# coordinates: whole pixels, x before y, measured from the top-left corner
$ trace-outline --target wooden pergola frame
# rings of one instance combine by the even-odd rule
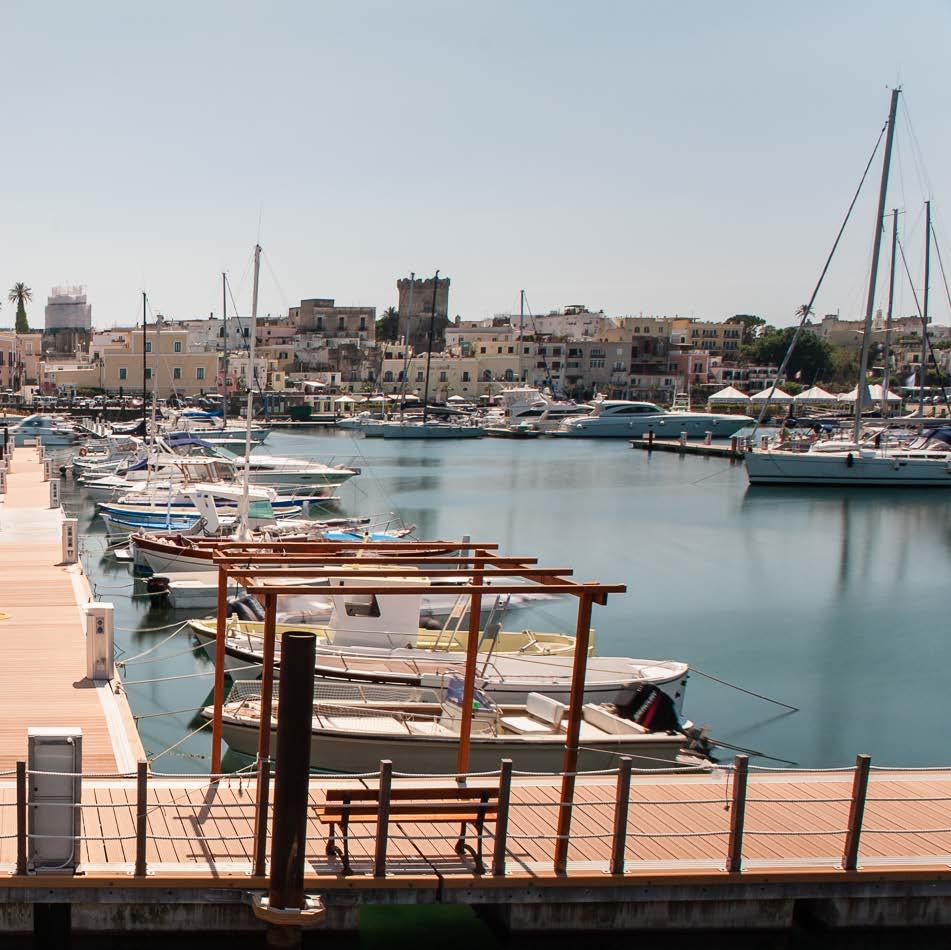
[[[218,542],[211,557],[218,570],[218,583],[211,772],[220,773],[228,587],[232,578],[264,603],[264,617],[261,710],[258,753],[258,776],[269,776],[271,719],[273,695],[277,600],[280,595],[327,594],[327,585],[266,583],[276,578],[366,579],[365,583],[345,589],[355,595],[446,593],[447,587],[433,584],[431,579],[458,578],[466,582],[450,587],[453,593],[470,596],[469,620],[457,770],[460,775],[468,772],[475,682],[483,594],[540,593],[571,595],[578,599],[575,643],[554,864],[557,872],[565,872],[578,757],[593,604],[605,605],[609,594],[626,592],[626,586],[573,581],[570,568],[537,568],[537,558],[498,555],[498,544],[466,541],[416,541],[377,542],[287,541]],[[388,584],[385,579],[400,576],[419,577],[419,584]]]

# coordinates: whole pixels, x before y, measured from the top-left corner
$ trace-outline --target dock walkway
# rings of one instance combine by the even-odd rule
[[[834,925],[951,923],[951,769],[787,771],[762,769],[719,766],[705,774],[627,774],[619,770],[576,777],[566,866],[555,866],[562,777],[513,774],[507,822],[487,824],[484,873],[469,854],[455,853],[456,827],[414,819],[357,825],[350,837],[353,873],[345,875],[339,859],[326,853],[327,830],[316,813],[331,787],[377,787],[378,776],[312,776],[308,788],[305,889],[323,900],[327,927],[352,928],[361,903],[453,903],[483,905],[513,929],[609,929],[700,926],[785,927],[801,912]],[[77,605],[89,598],[80,567],[59,565],[62,514],[49,506],[48,488],[33,450],[17,450],[0,513],[0,610],[8,614],[0,629],[0,933],[28,929],[45,904],[69,904],[76,930],[187,928],[232,932],[263,927],[250,905],[269,885],[273,791],[260,803],[253,774],[216,776],[135,773],[135,762],[144,757],[119,681],[100,687],[85,680],[84,634]],[[76,868],[37,877],[28,871],[27,774],[15,778],[16,762],[26,759],[28,726],[82,726],[84,743],[80,835],[75,852]],[[393,784],[439,787],[455,782],[451,777],[395,776]],[[467,776],[468,784],[500,787],[498,774]],[[32,907],[29,920],[5,908]],[[266,816],[262,838],[255,833],[258,815]]]

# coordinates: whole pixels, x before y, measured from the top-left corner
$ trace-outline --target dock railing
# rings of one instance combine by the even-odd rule
[[[459,775],[410,774],[394,771],[388,761],[372,774],[311,775],[307,803],[307,876],[380,878],[407,873],[449,873],[502,878],[514,875],[591,873],[634,876],[658,870],[739,874],[770,866],[857,871],[862,861],[861,838],[872,835],[875,860],[913,863],[930,854],[947,854],[951,831],[951,770],[873,770],[868,756],[859,756],[854,767],[831,770],[772,770],[750,766],[745,757],[698,775],[695,769],[642,770],[623,757],[616,769],[577,773],[573,800],[560,802],[563,775],[520,772],[505,760],[497,771]],[[152,773],[142,761],[135,773],[84,773],[82,802],[29,802],[28,783],[39,775],[66,777],[65,773],[33,772],[22,762],[4,778],[15,777],[15,794],[0,797],[0,819],[8,833],[0,835],[0,861],[16,876],[30,873],[31,839],[64,837],[37,833],[28,819],[29,808],[79,808],[81,817],[76,863],[88,873],[123,873],[140,878],[174,868],[178,875],[268,877],[274,810],[273,783],[260,781],[267,772],[252,765],[242,772],[201,775]],[[349,854],[346,866],[328,845],[327,807],[349,799],[358,790],[360,816],[345,832]],[[457,815],[459,802],[486,815],[480,843],[472,820],[464,831],[439,815]],[[565,865],[558,865],[559,818],[566,803],[572,815]],[[882,844],[889,836],[898,837],[897,851]]]

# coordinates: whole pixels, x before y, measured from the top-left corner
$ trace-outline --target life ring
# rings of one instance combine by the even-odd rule
[[[84,457],[88,455],[88,448],[86,447],[82,447],[79,452],[80,456]]]

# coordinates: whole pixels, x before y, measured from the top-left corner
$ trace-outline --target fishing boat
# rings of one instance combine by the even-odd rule
[[[703,437],[708,431],[716,438],[728,438],[740,430],[755,423],[753,418],[743,415],[721,414],[662,409],[654,403],[623,400],[600,400],[590,414],[565,420],[552,434],[561,437],[606,438],[644,438],[651,432],[657,437],[675,439],[685,431],[689,437]]]
[[[462,682],[454,677],[443,690],[384,687],[362,687],[319,684],[315,689],[310,746],[310,768],[339,772],[374,772],[382,759],[391,760],[397,771],[421,773],[454,773],[458,759],[462,713]],[[468,764],[471,772],[497,770],[502,759],[511,759],[515,770],[556,773],[562,768],[565,753],[567,705],[547,696],[530,692],[524,704],[497,704],[484,691],[475,690]],[[689,740],[674,720],[642,725],[601,704],[586,703],[583,708],[577,768],[581,771],[616,768],[619,757],[630,757],[636,769],[659,769],[690,765],[700,769],[710,766],[707,760],[689,751]],[[247,755],[256,755],[261,721],[261,699],[256,684],[238,684],[223,707],[222,733],[231,750]],[[277,737],[277,709],[271,715],[271,749],[275,749]],[[656,694],[649,695],[650,709],[657,709]],[[214,709],[206,707],[201,716],[211,720]]]

